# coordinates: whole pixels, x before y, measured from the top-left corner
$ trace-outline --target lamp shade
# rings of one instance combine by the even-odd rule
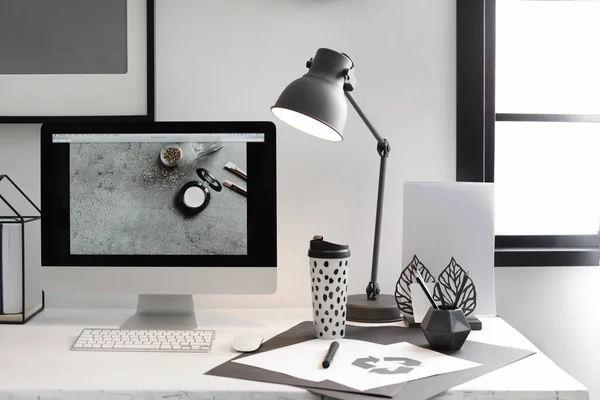
[[[342,141],[347,115],[347,105],[344,93],[344,79],[347,70],[353,66],[352,61],[346,56],[333,50],[321,48],[317,52],[309,67],[309,71],[305,75],[294,81],[287,86],[271,109],[274,115],[291,126],[304,132],[320,138],[332,141]]]

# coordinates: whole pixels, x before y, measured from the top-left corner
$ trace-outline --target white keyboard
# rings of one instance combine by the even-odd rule
[[[210,351],[215,334],[214,330],[133,330],[111,329],[84,329],[72,346],[72,350],[95,351],[135,351],[158,352],[201,353],[206,353]]]

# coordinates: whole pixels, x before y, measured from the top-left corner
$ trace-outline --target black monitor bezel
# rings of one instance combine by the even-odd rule
[[[49,123],[42,125],[40,137],[41,143],[41,155],[42,265],[46,267],[64,266],[125,267],[229,267],[277,267],[276,151],[276,127],[271,121],[243,121],[231,122],[211,121],[209,122],[147,122],[101,123]],[[262,144],[249,143],[247,157],[248,187],[259,188],[248,192],[248,255],[70,255],[70,242],[65,239],[69,229],[69,205],[63,203],[70,198],[56,192],[63,193],[69,189],[69,159],[68,146],[60,147],[52,142],[52,134],[103,133],[176,133],[264,133],[265,140]]]

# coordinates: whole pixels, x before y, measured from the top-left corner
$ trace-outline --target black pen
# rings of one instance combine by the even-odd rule
[[[443,294],[441,291],[441,289],[440,285],[439,280],[436,280],[435,283],[437,289],[440,296],[441,302],[444,310],[446,307],[446,306]],[[435,294],[435,290],[434,288],[434,292]]]
[[[328,351],[323,362],[322,363],[323,368],[328,368],[331,364],[333,360],[335,354],[339,346],[339,344],[337,341],[333,341],[330,346]]]
[[[412,266],[416,275],[415,274],[415,278],[429,301],[433,309],[439,309],[428,289],[425,284],[425,282],[422,277],[416,265],[414,263]]]

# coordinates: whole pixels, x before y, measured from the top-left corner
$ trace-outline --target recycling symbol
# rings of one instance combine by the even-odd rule
[[[411,372],[416,367],[421,365],[420,361],[404,357],[384,357],[382,361],[396,363],[399,365],[395,368],[390,369],[386,368],[376,368],[380,359],[370,356],[369,357],[356,359],[352,364],[357,367],[365,369],[369,369],[369,373],[374,373],[386,375],[397,374],[405,374]]]

